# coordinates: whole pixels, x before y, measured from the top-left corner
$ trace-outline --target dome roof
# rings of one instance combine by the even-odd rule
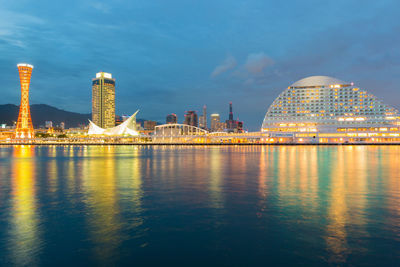
[[[311,76],[309,77],[304,78],[300,80],[299,80],[291,85],[291,87],[298,87],[317,86],[327,86],[337,84],[342,84],[340,85],[346,84],[350,84],[348,83],[335,78],[327,76]]]

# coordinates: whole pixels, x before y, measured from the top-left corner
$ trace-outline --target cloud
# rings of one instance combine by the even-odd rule
[[[232,55],[228,55],[227,57],[221,65],[217,66],[211,74],[211,77],[215,77],[227,71],[236,67],[237,63],[236,59]]]
[[[110,7],[107,5],[101,2],[94,2],[93,4],[92,2],[92,7],[101,12],[105,13],[109,13],[110,11]]]
[[[260,52],[261,53],[257,53],[249,54],[247,58],[246,62],[244,66],[249,73],[256,74],[260,73],[268,66],[274,65],[274,61],[264,53]]]
[[[5,10],[0,10],[0,41],[15,47],[22,48],[27,47],[23,40],[24,38],[24,33],[28,31],[30,26],[35,25],[40,25],[45,23],[44,20],[38,17],[28,15],[21,13],[14,12]]]

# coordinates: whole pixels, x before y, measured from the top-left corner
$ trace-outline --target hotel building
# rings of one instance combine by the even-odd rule
[[[386,104],[373,95],[351,83],[342,81],[335,78],[324,76],[312,76],[298,81],[291,85],[278,96],[269,108],[262,124],[261,132],[267,136],[263,141],[273,142],[336,143],[390,142],[399,141],[400,118],[398,110]]]
[[[100,72],[96,74],[96,77],[92,81],[92,119],[93,123],[102,128],[111,128],[115,126],[115,81],[110,73]]]

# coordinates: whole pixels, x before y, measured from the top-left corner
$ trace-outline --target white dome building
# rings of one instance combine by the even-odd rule
[[[357,87],[350,83],[326,76],[312,76],[300,80],[292,84],[279,95],[268,109],[262,125],[261,131],[272,137],[288,137],[305,139],[310,138],[316,141],[321,142],[339,141],[335,139],[357,141],[366,141],[365,137],[398,137],[400,122],[399,112],[366,91]]]

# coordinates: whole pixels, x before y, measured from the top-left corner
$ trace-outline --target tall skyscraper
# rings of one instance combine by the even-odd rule
[[[15,136],[17,138],[34,138],[34,131],[32,122],[31,118],[29,100],[29,88],[30,82],[33,66],[25,63],[22,63],[17,65],[19,73],[20,80],[21,86],[21,101],[19,114],[17,123],[16,127]]]
[[[205,129],[205,119],[203,115],[200,115],[198,118],[198,124],[200,128]]]
[[[226,128],[228,132],[243,132],[243,122],[238,121],[233,119],[233,113],[232,102],[230,102],[229,107],[229,118],[230,119],[226,120]]]
[[[210,115],[211,119],[211,126],[210,130],[213,132],[220,132],[224,131],[226,127],[226,123],[224,122],[220,122],[220,115],[218,114],[212,114]]]
[[[232,102],[230,102],[229,105],[229,120],[232,121],[233,121],[233,113]]]
[[[213,131],[217,131],[218,127],[218,125],[220,122],[220,115],[218,114],[211,114],[211,130]]]
[[[176,124],[177,122],[177,115],[173,113],[168,115],[167,115],[166,119],[166,123],[169,124]]]
[[[202,128],[206,129],[208,128],[207,121],[207,108],[205,104],[203,107],[203,126]]]
[[[184,117],[185,115],[184,124],[194,126],[196,126],[197,128],[198,124],[198,117],[196,111],[187,111],[188,112],[184,115]]]
[[[100,72],[96,74],[96,77],[92,81],[92,121],[98,126],[102,128],[111,128],[115,126],[115,81],[110,73]]]

